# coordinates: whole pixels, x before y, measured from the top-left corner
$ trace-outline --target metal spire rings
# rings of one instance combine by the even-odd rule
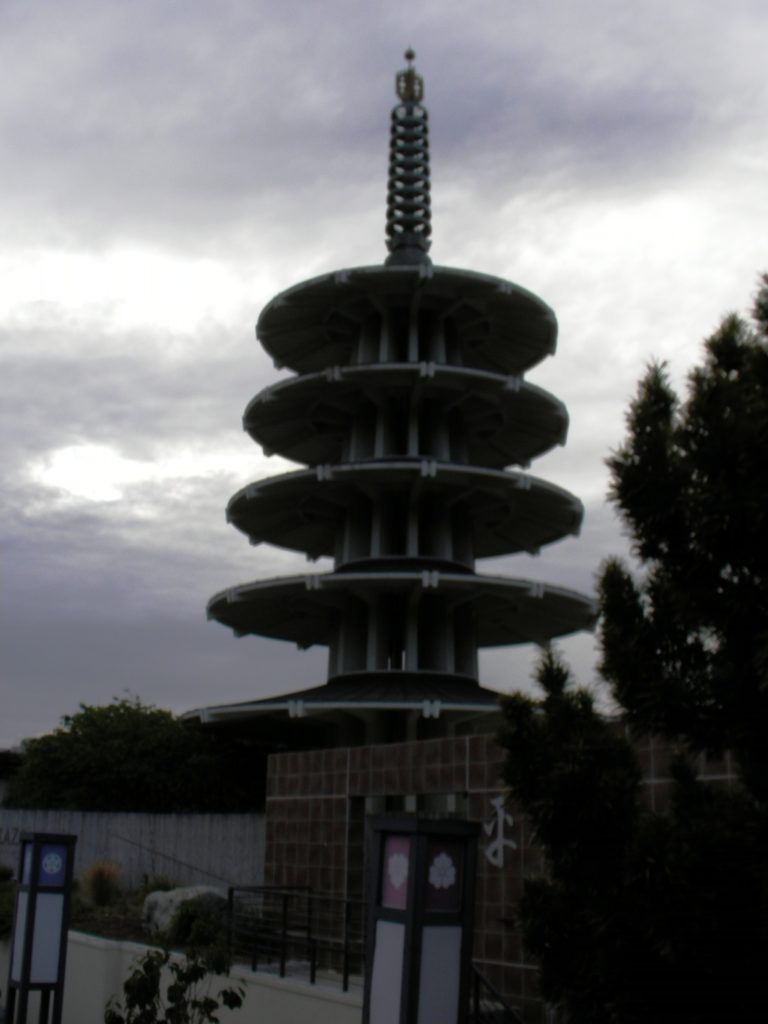
[[[388,265],[430,263],[428,254],[431,231],[429,157],[428,136],[428,113],[421,103],[424,93],[423,80],[413,68],[414,52],[409,48],[404,55],[409,65],[396,75],[396,92],[400,101],[391,111],[391,125],[386,234],[390,255],[386,261]]]

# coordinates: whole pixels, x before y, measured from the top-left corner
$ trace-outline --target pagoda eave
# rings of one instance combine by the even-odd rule
[[[415,266],[379,265],[346,269],[316,277],[283,291],[264,308],[257,324],[257,337],[276,363],[303,374],[347,362],[362,324],[396,307],[410,309],[415,305],[442,318],[450,313],[457,327],[457,339],[465,364],[509,374],[522,373],[556,351],[557,321],[550,307],[528,290],[494,276],[448,267],[420,264]]]
[[[472,679],[425,671],[411,672],[390,672],[338,675],[323,685],[257,700],[210,706],[188,712],[184,718],[198,718],[206,724],[234,722],[258,718],[286,718],[297,719],[319,716],[357,716],[395,711],[415,712],[425,717],[458,716],[493,713],[499,708],[499,693],[479,685]]]
[[[352,422],[368,402],[418,393],[423,400],[436,399],[450,408],[460,408],[466,434],[467,456],[471,461],[490,466],[524,465],[567,440],[568,416],[564,404],[547,391],[520,379],[485,370],[426,362],[414,363],[333,367],[276,384],[257,394],[247,406],[243,419],[244,430],[268,451],[308,465],[340,461]]]
[[[250,485],[234,495],[227,507],[227,520],[251,538],[252,543],[265,542],[318,557],[334,555],[339,532],[352,500],[374,503],[393,488],[405,489],[415,500],[439,500],[443,506],[461,506],[468,520],[474,557],[488,557],[525,551],[532,552],[579,530],[583,514],[583,504],[562,488],[526,474],[415,458],[408,460],[377,460],[296,471]]]
[[[438,594],[450,609],[465,608],[474,615],[479,648],[534,642],[543,644],[555,637],[593,628],[596,616],[595,602],[576,592],[533,581],[462,573],[377,570],[369,572],[338,572],[281,578],[244,584],[221,592],[213,597],[208,604],[208,617],[230,627],[238,635],[254,634],[292,642],[303,648],[330,643],[340,617],[355,601],[362,607],[373,604],[378,596],[390,594],[407,603]]]

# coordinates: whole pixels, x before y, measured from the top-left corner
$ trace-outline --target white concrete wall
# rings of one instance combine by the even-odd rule
[[[4,809],[0,810],[0,863],[18,869],[19,837],[22,832],[43,832],[78,835],[75,857],[75,875],[79,876],[95,861],[106,860],[119,864],[124,885],[140,885],[144,876],[165,875],[178,884],[229,884],[252,885],[263,883],[265,828],[264,814],[141,814]]]
[[[362,1009],[362,992],[343,993],[340,986],[313,985],[290,978],[282,979],[235,966],[228,979],[212,979],[213,988],[241,982],[246,988],[245,1002],[239,1010],[221,1010],[221,1024],[360,1024]],[[76,932],[69,932],[65,993],[62,1024],[103,1024],[104,1008],[112,995],[122,995],[122,984],[134,960],[145,952],[147,947],[136,943],[111,941]],[[0,987],[3,991],[2,1005],[5,1006],[8,963],[7,944],[0,944]],[[37,1002],[34,993],[30,1003],[29,1020],[37,1020]]]
[[[229,979],[212,978],[212,990],[233,983],[242,983],[247,987],[243,1006],[236,1011],[222,1010],[220,1016],[222,1024],[343,1024],[359,1024],[362,1010],[362,997],[360,993],[343,993],[340,988],[314,986],[288,978],[282,979],[253,972],[244,967],[233,967]],[[62,1024],[102,1024],[105,1005],[111,996],[121,994],[122,984],[134,960],[147,949],[136,943],[110,941],[70,931],[63,1019]]]

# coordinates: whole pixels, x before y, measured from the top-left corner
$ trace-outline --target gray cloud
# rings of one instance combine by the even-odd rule
[[[252,324],[270,293],[316,272],[382,259],[388,121],[394,75],[406,45],[415,46],[431,113],[436,259],[517,278],[556,307],[562,326],[559,355],[529,375],[564,399],[571,409],[571,443],[532,468],[535,473],[574,489],[589,505],[583,533],[531,559],[502,559],[497,569],[588,590],[600,559],[627,546],[604,503],[604,456],[621,435],[623,409],[649,356],[669,357],[679,381],[725,308],[746,305],[762,253],[768,88],[762,69],[767,13],[757,0],[721,5],[647,0],[640,11],[604,0],[548,0],[529,6],[501,0],[423,0],[374,6],[356,0],[261,2],[69,0],[67,4],[8,1],[0,11],[0,54],[6,85],[0,97],[0,264],[19,275],[41,252],[104,261],[125,247],[175,261],[207,259],[233,284],[220,309],[192,325],[120,321],[113,293],[73,295],[64,287],[34,296],[0,293],[0,429],[3,437],[0,614],[4,732],[9,738],[49,728],[80,701],[105,701],[126,687],[175,710],[321,682],[323,655],[253,638],[234,642],[225,630],[204,620],[205,601],[218,588],[305,565],[282,552],[251,548],[222,518],[229,494],[266,469],[258,451],[240,432],[239,419],[247,399],[278,376],[253,341]],[[33,478],[30,469],[69,445],[105,445],[126,459],[152,464],[188,448],[206,457],[221,452],[221,468],[124,484],[119,501],[79,501]],[[524,685],[531,655],[495,652],[483,657],[486,682]],[[593,651],[588,637],[568,644],[582,678],[592,677]],[[141,305],[142,291],[163,281],[134,284],[130,302]]]
[[[6,743],[56,727],[62,714],[74,712],[80,703],[103,704],[128,692],[180,713],[194,707],[252,699],[256,694],[316,685],[324,676],[324,661],[319,651],[300,652],[289,645],[250,637],[237,644],[225,630],[202,619],[168,613],[142,617],[127,615],[105,617],[96,613],[66,614],[40,601],[34,618],[23,609],[5,608],[0,623],[0,641],[8,653],[4,658],[4,674],[14,682],[4,696],[3,728],[0,741]]]
[[[43,14],[20,13],[6,30],[3,58],[9,88],[0,103],[7,147],[2,173],[6,197],[19,210],[10,223],[30,238],[41,231],[67,239],[152,238],[206,249],[248,225],[269,237],[286,231],[291,209],[310,217],[320,188],[334,205],[366,210],[374,193],[364,185],[372,176],[381,195],[386,157],[386,108],[392,100],[391,81],[407,37],[414,36],[427,81],[438,178],[466,178],[484,188],[562,179],[574,187],[644,182],[682,169],[740,135],[765,100],[748,58],[760,59],[759,36],[747,31],[762,12],[750,3],[708,18],[699,18],[700,4],[644,4],[645,17],[603,1],[575,5],[551,0],[530,9],[495,1],[475,5],[425,3],[380,13],[351,0],[338,0],[320,16],[312,5],[229,2],[218,4],[153,4],[81,3],[42,6]]]

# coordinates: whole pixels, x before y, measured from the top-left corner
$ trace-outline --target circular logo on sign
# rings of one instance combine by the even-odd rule
[[[58,874],[62,870],[63,862],[61,856],[55,852],[50,852],[43,857],[42,862],[43,871],[47,874],[52,875]]]

